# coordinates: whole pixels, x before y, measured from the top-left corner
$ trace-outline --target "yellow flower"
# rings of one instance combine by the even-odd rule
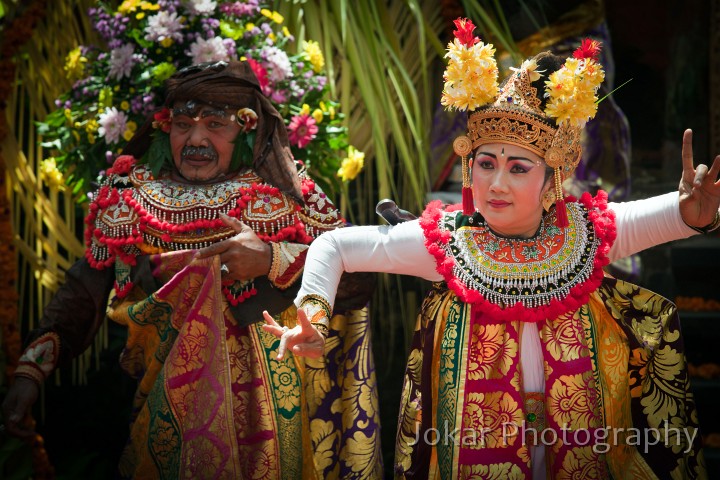
[[[86,124],[85,128],[86,132],[91,133],[98,131],[99,125],[96,119],[90,119]]]
[[[72,113],[71,109],[66,108],[65,110],[64,108],[64,114],[65,118],[69,121],[72,121]]]
[[[271,42],[275,43],[276,41],[276,36],[274,32],[270,32],[267,36],[267,37]]]
[[[128,121],[126,124],[126,128],[134,132],[137,130],[137,123],[134,121]]]
[[[52,188],[64,189],[64,182],[62,173],[57,168],[54,156],[42,161],[40,165],[40,172],[43,182]]]
[[[67,55],[64,69],[66,72],[66,78],[73,80],[81,78],[84,72],[84,65],[88,59],[81,55],[80,47],[76,47]]]
[[[324,112],[326,112],[328,111],[326,106],[324,102],[322,101],[320,101],[319,104],[320,109]]]
[[[126,129],[123,133],[123,138],[127,141],[128,141],[133,137],[134,133],[134,132],[128,129]]]
[[[129,102],[124,100],[124,101],[121,102],[120,107],[123,110],[127,111],[130,107],[130,106]]]
[[[348,156],[342,162],[339,170],[338,171],[338,176],[344,181],[354,180],[363,168],[365,154],[357,150],[352,146],[348,146]]]
[[[323,119],[323,111],[320,109],[315,109],[312,114],[312,116],[315,120],[317,124],[320,124]]]
[[[160,6],[156,4],[152,4],[151,2],[145,1],[141,1],[140,3],[140,7],[144,10],[150,11],[154,11],[159,10]]]
[[[319,46],[318,42],[314,41],[303,41],[303,51],[306,57],[310,62],[312,66],[314,71],[317,73],[321,72],[324,65],[324,58]]]
[[[288,28],[285,26],[283,26],[282,31],[283,35],[286,37],[290,37],[291,35]]]
[[[601,65],[591,59],[568,58],[560,69],[552,73],[546,82],[546,94],[548,98],[545,112],[548,116],[556,119],[559,124],[567,123],[573,126],[583,127],[587,121],[595,116],[597,109],[597,91],[604,78],[604,72]]]
[[[266,17],[270,19],[276,23],[281,24],[284,22],[284,17],[279,13],[275,11],[271,11],[268,9],[263,8],[265,9],[261,9],[261,14]]]
[[[335,118],[335,110],[333,106],[330,106],[328,110],[330,115],[331,120]]]
[[[144,12],[140,12],[136,14],[136,19],[140,20],[145,17],[145,13]]]
[[[88,141],[91,145],[95,143],[96,142],[96,138],[93,134],[89,133],[88,132],[87,138],[88,136]]]
[[[303,104],[301,110],[300,114],[303,115],[309,115],[310,113],[310,106],[307,104]]]
[[[245,27],[246,31],[250,31],[255,28],[255,24],[251,22],[250,22],[245,25]]]
[[[140,0],[124,0],[122,4],[118,8],[118,12],[124,15],[128,14],[127,13],[136,11],[140,3]]]
[[[173,39],[169,37],[165,37],[160,41],[160,45],[164,47],[165,48],[169,48],[173,43]]]
[[[494,100],[498,93],[498,68],[494,58],[495,50],[491,44],[477,43],[468,48],[456,38],[453,43],[448,44],[447,51],[445,58],[449,59],[444,75],[445,82],[441,100],[441,104],[450,109],[465,110],[473,110]]]

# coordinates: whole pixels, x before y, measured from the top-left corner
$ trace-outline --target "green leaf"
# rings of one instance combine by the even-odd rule
[[[169,135],[161,130],[157,130],[153,135],[153,140],[148,150],[143,157],[141,163],[146,163],[151,171],[154,177],[158,178],[160,173],[164,166],[172,165],[171,147]]]

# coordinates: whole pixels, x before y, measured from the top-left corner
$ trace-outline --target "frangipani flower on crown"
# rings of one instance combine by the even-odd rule
[[[473,110],[494,100],[498,93],[498,70],[496,61],[494,57],[495,49],[492,44],[485,44],[472,34],[475,27],[469,19],[456,19],[455,24],[459,29],[454,31],[456,38],[448,45],[445,57],[449,59],[444,75],[444,87],[440,103],[448,109],[467,110]]]
[[[573,57],[567,59],[561,68],[551,74],[546,82],[546,91],[545,95],[548,100],[545,112],[548,116],[556,119],[558,124],[567,123],[572,126],[583,127],[597,113],[597,92],[604,78],[604,71],[601,64],[596,59],[601,47],[599,41],[584,39],[582,45],[574,53]]]

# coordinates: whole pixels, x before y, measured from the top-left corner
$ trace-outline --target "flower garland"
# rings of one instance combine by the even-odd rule
[[[588,220],[594,225],[595,233],[600,243],[593,263],[592,272],[587,280],[572,287],[566,297],[560,300],[554,299],[547,304],[531,308],[526,307],[519,303],[503,308],[487,300],[479,292],[469,288],[454,275],[455,259],[446,253],[445,248],[448,244],[452,235],[450,231],[441,229],[439,225],[443,215],[442,205],[439,200],[430,203],[419,220],[425,236],[425,244],[428,251],[435,259],[437,266],[436,270],[443,276],[449,288],[455,292],[459,299],[466,303],[472,304],[491,317],[505,321],[514,321],[520,319],[527,322],[537,322],[555,318],[574,311],[587,302],[591,293],[599,287],[604,276],[603,269],[609,262],[608,253],[616,237],[615,220],[614,212],[607,209],[607,192],[599,191],[595,199],[588,193],[583,194],[579,201],[588,211]]]
[[[175,235],[202,230],[218,230],[227,229],[227,225],[220,219],[199,219],[176,223],[162,220],[148,211],[133,195],[133,189],[119,190],[109,185],[104,185],[98,190],[96,199],[91,203],[85,221],[85,241],[86,247],[85,256],[88,262],[93,268],[101,270],[113,266],[117,260],[129,266],[136,265],[136,255],[130,247],[145,244],[148,227],[160,233],[160,239],[166,243],[171,243]],[[137,226],[133,226],[129,234],[123,237],[108,236],[100,227],[96,227],[97,213],[121,202],[128,206],[138,217]],[[235,206],[227,212],[228,216],[241,219],[248,206],[258,202],[267,202],[269,198],[281,196],[281,191],[276,187],[262,183],[253,182],[250,186],[239,188]],[[273,233],[264,233],[255,229],[258,237],[265,243],[288,241],[308,244],[314,239],[307,234],[306,227],[297,214],[302,208],[296,204],[294,218],[291,224],[280,228]],[[255,295],[257,291],[252,284],[223,285],[223,291],[230,303],[234,306]],[[120,156],[111,170],[115,174],[122,175],[127,174],[134,164],[134,159],[129,156]],[[116,295],[120,298],[125,297],[133,287],[132,282],[126,279],[120,284],[116,281],[115,285]],[[95,255],[94,242],[108,247],[108,258],[98,259]]]

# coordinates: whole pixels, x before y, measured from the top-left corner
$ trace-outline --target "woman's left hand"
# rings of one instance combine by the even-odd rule
[[[698,228],[706,227],[714,221],[720,206],[720,182],[717,177],[720,172],[720,155],[715,158],[710,169],[704,164],[699,164],[696,169],[693,164],[692,135],[692,130],[688,129],[684,133],[683,137],[682,154],[683,171],[679,187],[680,212],[683,220],[687,225]]]
[[[262,326],[264,330],[280,338],[280,342],[277,359],[282,361],[288,349],[296,355],[317,358],[321,357],[324,353],[325,340],[321,333],[311,324],[304,310],[301,308],[297,310],[298,324],[291,329],[283,327],[276,323],[272,316],[265,310],[263,314],[266,324]]]
[[[219,255],[223,272],[222,277],[224,282],[241,281],[265,276],[269,273],[272,257],[272,250],[270,246],[261,240],[251,228],[236,218],[221,214],[221,219],[236,231],[236,235],[226,240],[214,244],[199,250],[196,254],[197,258],[205,258],[215,255]]]

